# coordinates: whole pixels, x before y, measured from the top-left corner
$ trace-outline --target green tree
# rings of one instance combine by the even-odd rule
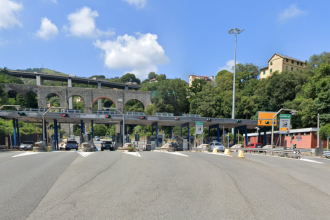
[[[155,72],[150,72],[148,75],[148,79],[150,80],[156,78],[156,76],[157,76]]]
[[[189,103],[187,97],[187,89],[186,91],[187,84],[186,82],[180,79],[173,79],[169,80],[165,80],[158,83],[157,93],[153,99],[154,106],[156,111],[159,112],[169,112],[173,113],[173,112],[177,115],[181,115],[182,113],[189,112]]]
[[[104,125],[99,124],[95,124],[97,125],[94,125],[94,136],[105,136],[107,133],[108,128]]]

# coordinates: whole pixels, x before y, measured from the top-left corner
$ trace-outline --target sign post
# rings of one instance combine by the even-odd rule
[[[195,124],[195,134],[197,135],[198,134],[202,134],[203,135],[203,122],[199,121],[196,121]],[[202,138],[202,145],[203,143],[203,137]]]
[[[289,114],[280,114],[280,121],[279,134],[288,134],[290,130],[290,123],[291,115]]]
[[[297,147],[299,150],[299,142],[302,141],[302,138],[299,132],[298,135],[295,139],[297,142],[298,140]]]

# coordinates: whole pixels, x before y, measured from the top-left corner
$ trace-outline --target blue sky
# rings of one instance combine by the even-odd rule
[[[242,63],[252,63],[262,67],[275,52],[307,61],[311,55],[330,50],[329,12],[330,2],[302,0],[298,1],[280,0],[275,3],[268,1],[175,0],[78,0],[0,0],[0,67],[6,67],[10,69],[19,69],[43,67],[83,77],[102,74],[110,78],[133,72],[141,79],[145,79],[150,71],[166,74],[168,78],[180,78],[188,81],[189,74],[213,76],[221,69],[231,69],[234,57],[234,36],[228,34],[228,30],[237,27],[245,30],[238,37],[237,60]]]

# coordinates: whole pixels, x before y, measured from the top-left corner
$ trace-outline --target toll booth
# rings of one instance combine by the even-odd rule
[[[149,144],[151,145],[147,145],[147,149],[149,149],[148,146],[150,147],[150,150],[155,150],[157,146],[157,136],[155,135],[150,135],[152,136],[147,136],[147,144]],[[161,148],[162,139],[162,136],[158,136],[158,143]]]
[[[122,135],[119,133],[117,133],[115,137],[115,148],[118,149],[118,147],[123,147],[122,139]]]

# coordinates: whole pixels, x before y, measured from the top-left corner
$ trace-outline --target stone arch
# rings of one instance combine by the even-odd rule
[[[137,101],[141,103],[143,107],[144,112],[146,110],[146,106],[145,106],[144,102],[137,98],[132,98],[128,100],[125,100],[123,108],[125,109],[126,104],[129,102],[135,100],[133,101]]]
[[[26,101],[27,107],[32,108],[38,108],[38,102],[39,96],[38,98],[38,93],[32,90],[26,92],[24,97]],[[36,98],[37,96],[37,100],[33,100],[31,99]]]
[[[71,98],[76,97],[80,97],[82,100],[84,104],[83,107],[83,112],[86,113],[88,112],[88,106],[87,108],[86,98],[85,98],[81,95],[79,95],[73,94],[69,96],[66,98],[66,102],[68,106],[69,100]],[[72,100],[73,102],[73,106],[74,104],[74,100]]]
[[[111,100],[115,105],[117,109],[117,104],[114,100],[110,98],[105,96],[102,96],[97,98],[93,101],[92,106],[94,106],[95,102],[99,100],[100,99],[107,99]]]
[[[59,93],[55,92],[51,92],[47,94],[45,98],[46,100],[46,105],[47,103],[46,107],[48,108],[54,105],[53,104],[53,103],[50,102],[49,99],[56,96],[59,98],[60,102],[59,107],[63,106],[61,104],[61,95]],[[55,107],[57,107],[56,105]]]

